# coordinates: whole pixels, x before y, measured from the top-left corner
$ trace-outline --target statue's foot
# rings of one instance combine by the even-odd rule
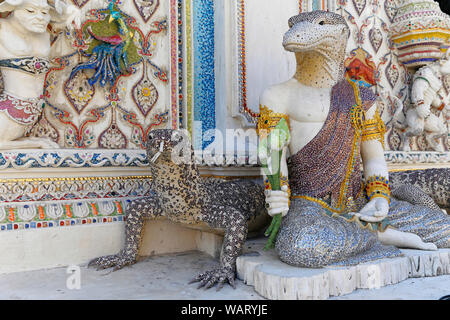
[[[433,243],[427,243],[422,240],[418,235],[412,233],[402,232],[391,228],[387,228],[384,232],[378,232],[378,237],[381,243],[388,245],[392,245],[401,248],[405,248],[416,249],[421,250],[434,251],[438,250],[437,246]]]
[[[123,268],[123,267],[134,264],[136,262],[136,258],[133,256],[126,255],[122,254],[118,254],[116,255],[112,255],[104,256],[91,260],[88,264],[88,268],[91,267],[96,266],[98,271],[99,270],[100,270],[114,267],[113,271],[116,271]]]
[[[436,145],[433,147],[434,151],[442,153],[446,151],[445,150],[443,146],[439,144],[437,145]]]
[[[200,283],[197,289],[204,287],[206,289],[210,288],[217,284],[217,291],[221,290],[227,281],[234,289],[236,288],[235,283],[235,271],[228,268],[220,268],[209,271],[200,274],[191,281],[190,280],[189,284],[197,282],[201,282]]]
[[[407,142],[405,142],[402,147],[401,150],[404,152],[410,152],[411,150],[411,148],[409,142],[405,143]]]
[[[436,152],[445,152],[443,145],[438,142],[439,135],[435,136],[426,136],[426,140],[429,146]],[[446,134],[446,131],[445,132]]]

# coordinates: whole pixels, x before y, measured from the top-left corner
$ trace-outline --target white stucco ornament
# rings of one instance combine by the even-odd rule
[[[0,19],[0,69],[4,84],[4,88],[0,95],[0,149],[39,148],[59,148],[56,143],[47,138],[26,137],[27,133],[38,120],[43,108],[43,91],[45,76],[50,67],[49,59],[51,52],[50,35],[47,31],[47,26],[51,23],[64,25],[72,22],[78,14],[73,5],[67,5],[64,1],[58,0],[51,1],[43,0],[5,0],[0,2],[0,13],[10,13],[6,18]]]
[[[410,137],[419,135],[425,132],[425,137],[428,143],[433,150],[439,152],[445,152],[444,148],[439,138],[448,134],[446,115],[450,110],[450,53],[448,50],[446,54],[442,59],[427,66],[421,68],[414,74],[411,92],[411,104],[409,108],[406,112],[405,132],[404,143],[402,149],[404,151],[410,151],[410,145],[409,141]]]
[[[447,14],[442,12],[438,2],[433,0],[397,0],[397,13],[390,28],[390,35],[394,46],[397,50],[399,62],[409,68],[415,68],[426,65],[443,57],[444,52],[440,49],[447,43],[450,38],[450,18]]]

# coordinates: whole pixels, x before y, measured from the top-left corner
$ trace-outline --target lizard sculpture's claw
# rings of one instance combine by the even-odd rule
[[[235,272],[229,269],[225,268],[219,268],[199,274],[199,275],[188,283],[191,284],[196,282],[200,282],[199,286],[196,288],[199,289],[203,287],[206,290],[211,288],[217,284],[217,291],[221,290],[227,281],[234,289],[236,288],[235,283]]]
[[[113,271],[116,271],[123,268],[124,267],[135,263],[136,259],[133,257],[122,254],[118,253],[120,254],[114,255],[110,255],[101,257],[91,260],[88,264],[88,268],[95,266],[97,267],[97,270],[100,270],[109,268],[114,267]]]

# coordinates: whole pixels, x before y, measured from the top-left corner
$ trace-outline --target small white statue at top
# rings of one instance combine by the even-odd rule
[[[431,64],[421,68],[415,73],[411,90],[411,105],[409,109],[406,113],[406,130],[404,136],[404,143],[402,149],[404,151],[410,151],[410,137],[421,135],[424,131],[426,140],[433,150],[439,152],[444,152],[444,147],[437,139],[448,133],[448,130],[445,118],[445,113],[450,111],[450,49],[442,59]]]
[[[0,13],[11,12],[6,18],[0,20],[0,69],[4,83],[4,90],[0,94],[0,149],[41,148],[59,148],[56,143],[47,138],[25,137],[26,133],[37,121],[43,109],[43,102],[42,98],[45,76],[50,67],[49,60],[51,47],[49,34],[47,28],[50,22],[60,23],[73,20],[74,6],[67,6],[64,1],[56,0],[52,1],[42,0],[5,0],[0,2]]]

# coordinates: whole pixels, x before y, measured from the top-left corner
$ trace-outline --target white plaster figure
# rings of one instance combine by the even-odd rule
[[[410,151],[410,137],[419,135],[425,132],[425,139],[434,151],[441,152],[445,151],[443,145],[438,139],[444,135],[448,134],[447,124],[445,118],[445,113],[449,111],[450,91],[446,84],[446,78],[450,76],[450,51],[447,51],[446,56],[436,62],[421,68],[414,74],[411,92],[411,105],[406,112],[404,143],[402,147],[402,151]]]
[[[11,12],[6,18],[0,20],[0,70],[3,77],[4,90],[0,95],[0,149],[43,148],[59,148],[58,144],[47,138],[26,137],[27,132],[37,121],[42,111],[43,105],[42,98],[45,76],[50,67],[49,58],[51,49],[50,42],[50,34],[46,31],[50,22],[62,23],[71,22],[74,18],[76,11],[73,6],[66,5],[64,1],[57,0],[53,1],[41,0],[4,0],[0,5],[0,12],[4,13]]]

